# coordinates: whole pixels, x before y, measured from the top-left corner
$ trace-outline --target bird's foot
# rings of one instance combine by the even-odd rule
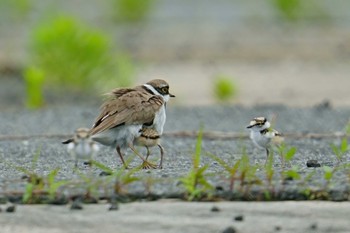
[[[155,169],[159,167],[155,164],[150,162],[149,162],[145,160],[145,162],[144,160],[141,166],[142,169]]]

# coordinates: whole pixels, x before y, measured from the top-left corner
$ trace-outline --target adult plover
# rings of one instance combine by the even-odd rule
[[[265,163],[265,165],[268,160],[268,159],[270,151],[271,141],[276,138],[282,136],[279,132],[271,128],[271,123],[264,117],[258,117],[253,119],[247,127],[250,131],[250,137],[254,144],[258,147],[262,149],[265,149],[267,157]]]
[[[74,158],[75,164],[75,168],[79,167],[78,166],[78,160],[83,160],[88,161],[90,165],[92,160],[99,149],[99,147],[96,142],[93,141],[89,134],[89,129],[87,128],[78,128],[75,132],[74,137],[71,139],[66,141],[67,147],[69,152],[72,156]]]
[[[162,163],[163,165],[164,148],[162,147],[160,143],[160,139],[161,135],[154,129],[152,128],[148,128],[144,127],[141,131],[141,135],[135,139],[135,144],[139,146],[143,146],[146,147],[147,153],[145,161],[146,160],[147,161],[150,154],[150,147],[158,146],[160,150],[160,156],[161,156],[159,165],[158,166],[161,169],[163,168]],[[157,166],[149,162],[142,164],[143,169],[144,168],[156,168]]]
[[[124,166],[127,167],[123,157],[123,153],[122,150],[129,148],[138,156],[143,160],[144,167],[148,162],[138,153],[134,147],[134,139],[141,136],[142,128],[146,127],[155,129],[161,136],[166,118],[166,104],[170,98],[175,96],[169,93],[169,86],[166,81],[159,79],[155,79],[134,88],[124,88],[116,89],[107,94],[109,98],[104,103],[101,107],[100,115],[96,118],[95,122],[89,132],[93,140],[107,146],[115,148]],[[149,166],[152,167],[151,163]]]

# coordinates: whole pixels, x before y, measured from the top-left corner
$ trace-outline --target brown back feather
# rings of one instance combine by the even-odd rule
[[[90,130],[90,134],[96,134],[104,131],[124,124],[128,125],[135,124],[142,124],[147,123],[153,121],[156,113],[161,107],[165,103],[162,97],[150,94],[143,90],[139,88],[132,89],[128,88],[118,89],[114,90],[110,93],[110,97],[101,107],[101,114],[97,117],[92,129]]]

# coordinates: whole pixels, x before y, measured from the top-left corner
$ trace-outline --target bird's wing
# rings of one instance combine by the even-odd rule
[[[97,118],[94,124],[92,129],[90,130],[90,134],[93,135],[118,126],[123,125],[140,124],[144,124],[152,122],[154,118],[156,113],[161,107],[164,103],[163,97],[154,95],[134,89],[119,89],[118,92],[113,92],[112,97],[103,104],[101,108],[101,114]]]

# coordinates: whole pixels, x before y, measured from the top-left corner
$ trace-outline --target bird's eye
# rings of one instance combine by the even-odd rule
[[[161,87],[161,92],[165,94],[168,93],[168,87],[163,87],[162,89]]]

